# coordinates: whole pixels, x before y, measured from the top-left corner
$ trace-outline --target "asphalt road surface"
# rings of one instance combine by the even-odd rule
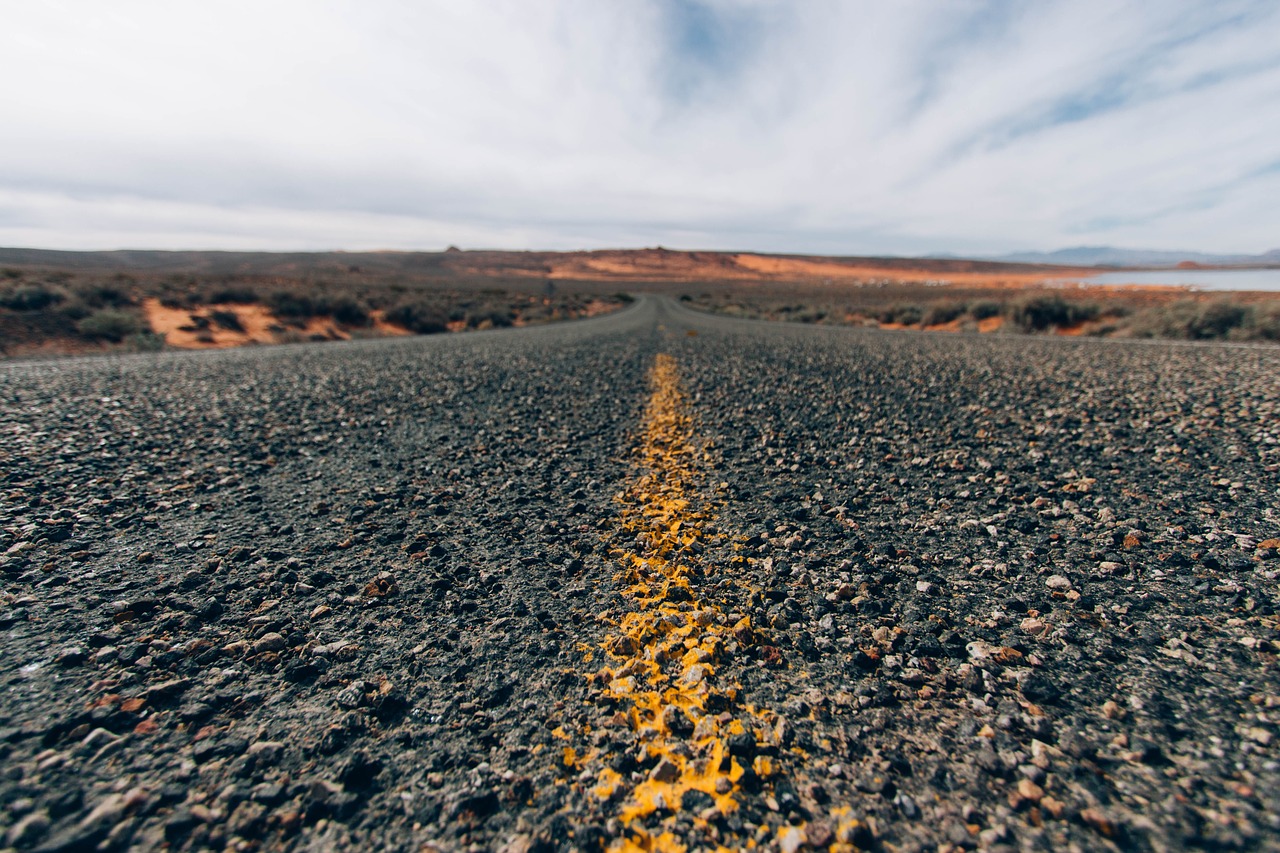
[[[32,849],[564,850],[1280,849],[1280,349],[779,327],[706,316],[649,296],[617,315],[551,327],[401,340],[8,364],[0,368],[0,678],[0,847]]]

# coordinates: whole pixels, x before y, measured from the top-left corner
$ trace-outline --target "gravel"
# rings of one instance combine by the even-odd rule
[[[772,724],[726,747],[754,770],[726,814],[701,792],[645,818],[644,828],[694,848],[758,843],[773,849],[1280,849],[1280,558],[1280,353],[1264,348],[935,335],[767,325],[698,314],[647,296],[621,314],[558,326],[451,337],[8,364],[0,368],[0,679],[0,840],[17,849],[599,849],[635,833],[623,816],[631,785],[672,771],[639,750],[613,699],[598,689],[602,642],[636,602],[623,594],[618,555],[644,546],[618,524],[617,496],[636,475],[635,447],[655,355],[667,352],[679,366],[702,451],[698,500],[710,516],[692,552],[699,599],[737,622],[733,653],[699,671]],[[622,780],[611,793],[597,790],[607,771]]]

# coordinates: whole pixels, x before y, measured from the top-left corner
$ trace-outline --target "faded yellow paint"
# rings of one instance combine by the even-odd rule
[[[654,772],[630,788],[618,816],[629,832],[612,845],[614,851],[682,851],[686,849],[666,828],[645,825],[654,813],[680,812],[685,794],[696,791],[706,795],[722,815],[738,809],[744,767],[729,754],[728,738],[750,732],[758,741],[770,742],[774,715],[741,704],[739,686],[718,678],[719,665],[728,648],[748,646],[754,635],[749,617],[732,622],[716,603],[701,601],[690,581],[698,559],[692,547],[702,539],[710,513],[696,501],[700,453],[695,442],[694,423],[674,358],[659,355],[650,376],[652,392],[644,414],[642,436],[637,450],[639,477],[619,496],[621,525],[644,547],[618,555],[624,592],[636,607],[616,621],[617,629],[600,643],[609,663],[595,678],[606,694],[623,703],[625,720],[655,764]],[[608,799],[627,786],[620,774],[601,774],[596,795]]]

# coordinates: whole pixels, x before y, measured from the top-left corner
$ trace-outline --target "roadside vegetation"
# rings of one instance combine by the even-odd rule
[[[234,346],[249,343],[281,343],[494,329],[574,319],[620,308],[632,299],[618,288],[667,294],[699,309],[735,316],[804,323],[972,333],[1037,334],[1272,342],[1280,341],[1280,293],[1206,294],[1171,288],[1131,288],[950,285],[885,281],[866,283],[799,282],[566,280],[543,278],[532,268],[510,276],[500,271],[449,273],[430,256],[420,267],[372,270],[324,259],[291,256],[277,261],[276,272],[162,272],[144,269],[104,272],[19,266],[0,267],[0,354],[142,351],[176,347]]]
[[[14,267],[0,270],[0,354],[155,350],[166,346],[166,337],[151,325],[155,304],[184,318],[180,327],[191,346],[212,345],[221,333],[235,333],[247,339],[255,331],[247,327],[250,317],[267,317],[269,341],[281,343],[394,334],[432,334],[536,324],[576,318],[620,307],[625,298],[593,288],[558,287],[539,280],[433,282],[409,277],[363,274],[356,268],[329,276],[297,276],[91,273]]]
[[[986,289],[968,292],[946,287],[923,288],[906,285],[900,287],[846,288],[837,294],[808,291],[705,292],[680,298],[692,307],[737,316],[802,323],[961,332],[986,332],[1261,342],[1280,342],[1280,294],[1254,293],[1208,294],[1153,289],[1109,290],[1084,288],[1017,290]]]

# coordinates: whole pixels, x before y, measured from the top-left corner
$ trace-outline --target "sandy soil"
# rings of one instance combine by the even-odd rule
[[[547,255],[545,266],[538,269],[502,269],[501,273],[542,276],[551,279],[593,279],[692,281],[736,281],[819,280],[848,283],[911,282],[944,283],[999,287],[1017,287],[1033,285],[1087,271],[1065,271],[1061,269],[1028,270],[1023,268],[992,270],[972,270],[959,263],[952,268],[938,262],[928,262],[879,265],[857,260],[768,256],[748,253],[648,251],[573,253]]]
[[[263,305],[227,304],[206,305],[196,309],[178,309],[166,307],[157,298],[144,301],[146,318],[153,332],[163,336],[169,346],[185,349],[220,349],[246,345],[279,343],[293,335],[304,340],[327,339],[332,340],[349,339],[352,333],[328,318],[313,317],[303,326],[284,324]],[[375,313],[371,332],[378,336],[402,336],[410,334],[406,329],[388,323]],[[217,311],[231,312],[236,315],[243,330],[223,328],[209,318]]]
[[[910,281],[976,285],[981,286],[1023,286],[1037,284],[1062,277],[1061,272],[1051,271],[1032,273],[1001,273],[955,271],[941,272],[926,269],[892,268],[744,254],[733,256],[739,267],[772,278],[827,278],[845,281]]]
[[[911,282],[945,283],[1000,287],[1028,286],[1075,275],[1085,276],[1092,271],[983,264],[960,261],[878,261],[871,259],[772,256],[749,253],[689,252],[653,249],[542,254],[536,263],[513,264],[506,256],[486,252],[455,260],[455,271],[481,276],[529,277],[559,280],[676,281],[724,281],[757,282],[810,280],[850,283]]]

